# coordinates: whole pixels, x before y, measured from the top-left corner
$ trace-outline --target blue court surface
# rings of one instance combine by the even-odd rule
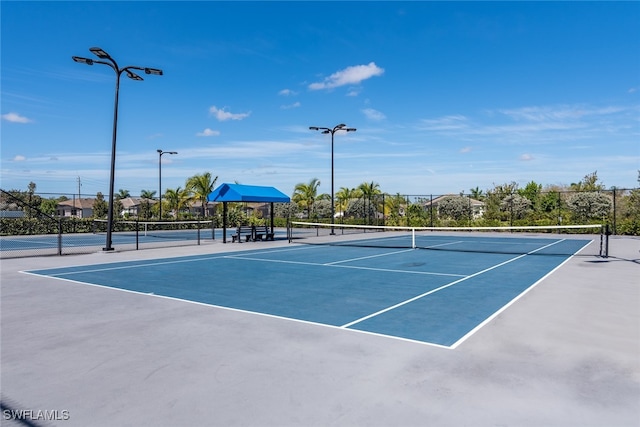
[[[354,330],[451,348],[457,346],[543,278],[593,241],[551,237],[525,241],[526,253],[509,253],[400,249],[376,247],[289,245],[273,247],[266,245],[253,246],[247,251],[39,270],[32,270],[27,273],[146,294],[150,297],[164,297],[340,328]],[[544,252],[551,247],[563,247],[562,251]],[[482,237],[485,243],[492,238]],[[500,247],[500,240],[492,243]],[[440,238],[438,245],[445,244]]]

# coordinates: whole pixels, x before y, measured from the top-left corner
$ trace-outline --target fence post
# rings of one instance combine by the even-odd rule
[[[62,218],[59,218],[58,221],[58,254],[59,256],[62,255]]]
[[[617,234],[617,224],[616,219],[617,215],[616,202],[616,189],[614,186],[613,191],[613,229],[612,231],[614,235]]]

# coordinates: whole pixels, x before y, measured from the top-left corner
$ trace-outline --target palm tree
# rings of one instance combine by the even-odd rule
[[[404,208],[406,208],[407,204],[407,200],[401,195],[398,193],[395,195],[388,195],[385,197],[384,210],[384,216],[391,216],[395,218],[399,217]]]
[[[122,199],[130,197],[130,194],[129,190],[123,189],[119,189],[118,193],[114,195],[114,196],[116,200],[122,200]]]
[[[480,200],[480,201],[484,199],[484,195],[482,190],[479,189],[479,187],[475,187],[475,188],[470,189],[471,195],[472,198],[476,200]]]
[[[202,174],[197,174],[188,179],[186,184],[188,189],[193,192],[193,198],[201,202],[202,208],[203,216],[207,217],[207,211],[205,207],[209,195],[213,190],[218,177],[212,178],[211,172],[206,172]]]
[[[192,198],[190,190],[179,187],[175,189],[167,189],[163,198],[169,209],[173,211],[175,215],[175,219],[177,219],[181,210],[185,207]]]
[[[359,189],[352,188],[350,189],[345,187],[341,187],[339,191],[335,195],[338,201],[338,212],[342,212],[343,217],[348,208],[350,200],[359,198],[361,194]]]
[[[299,183],[295,186],[293,195],[292,200],[296,203],[301,207],[306,207],[308,218],[310,218],[312,209],[314,203],[318,198],[317,192],[320,182],[317,178],[313,178],[308,184]]]
[[[368,219],[367,223],[370,223],[371,205],[371,199],[375,196],[381,194],[381,191],[378,183],[371,181],[370,183],[364,182],[360,184],[358,188],[361,192],[363,196],[369,203],[369,208],[366,210]]]
[[[140,196],[143,201],[142,202],[141,216],[145,219],[149,218],[151,209],[150,208],[150,200],[154,198],[156,191],[146,190],[142,189],[140,193]]]

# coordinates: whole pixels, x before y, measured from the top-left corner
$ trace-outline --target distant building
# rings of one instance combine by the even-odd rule
[[[93,206],[96,199],[92,198],[80,198],[76,199],[71,199],[59,202],[56,209],[56,214],[61,217],[89,218],[89,217],[93,216]]]

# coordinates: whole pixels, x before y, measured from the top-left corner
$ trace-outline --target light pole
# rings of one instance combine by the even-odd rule
[[[114,187],[115,169],[116,147],[118,107],[119,86],[121,73],[126,72],[128,77],[133,80],[141,81],[144,79],[130,70],[143,70],[145,74],[162,75],[162,70],[153,68],[134,66],[127,66],[120,69],[116,62],[109,54],[99,47],[93,47],[88,49],[101,60],[96,60],[72,55],[72,59],[76,62],[91,65],[95,63],[107,65],[113,69],[116,74],[116,80],[113,124],[111,162],[110,173],[110,185],[108,211],[106,245],[103,249],[105,251],[112,251],[112,234]]]
[[[345,124],[339,124],[332,128],[322,127],[318,127],[312,126],[308,128],[311,130],[320,131],[324,134],[331,134],[331,222],[332,226],[331,231],[331,235],[335,234],[333,226],[335,222],[335,214],[334,191],[334,134],[338,131],[352,132],[356,131],[356,128],[347,128]]]
[[[178,153],[174,151],[164,151],[160,149],[156,149],[159,155],[159,219],[161,222],[162,218],[162,193],[161,188],[162,190],[161,181],[161,158],[163,154],[169,154],[173,155]]]

